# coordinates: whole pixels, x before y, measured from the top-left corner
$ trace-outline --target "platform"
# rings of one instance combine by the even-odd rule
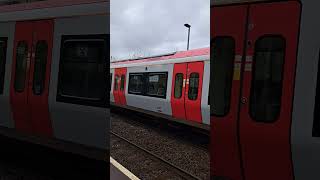
[[[141,180],[137,177],[124,167],[111,157],[110,158],[110,180]]]

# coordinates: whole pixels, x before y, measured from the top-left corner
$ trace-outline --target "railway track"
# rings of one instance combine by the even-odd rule
[[[152,128],[152,130],[157,132],[160,133],[168,133],[176,139],[181,142],[188,143],[199,149],[207,151],[209,151],[210,134],[206,131],[200,130],[197,128],[192,127],[181,124],[175,122],[171,122],[167,120],[150,116],[144,114],[122,109],[120,110],[117,108],[111,108],[111,112],[118,113],[121,111],[121,115],[124,116],[129,117],[125,120],[130,121],[129,123],[141,126],[148,128]]]
[[[177,166],[166,160],[159,156],[144,148],[132,142],[126,138],[114,132],[110,131],[110,135],[111,134],[131,145],[147,154],[160,161],[164,164],[165,164],[171,168],[173,168],[175,172],[176,172],[185,179],[191,179],[200,180],[202,179],[198,177]]]
[[[180,126],[176,126],[162,122],[152,120],[145,117],[142,118],[139,113],[128,113],[121,111],[112,111],[111,116],[111,130],[110,134],[111,138],[111,156],[120,161],[137,175],[140,173],[144,179],[150,179],[158,176],[150,176],[144,171],[150,171],[154,169],[160,169],[157,167],[147,167],[143,170],[135,167],[131,167],[131,164],[135,161],[130,161],[130,157],[125,157],[128,155],[130,156],[131,152],[124,152],[122,148],[126,149],[126,146],[119,145],[112,138],[123,141],[126,140],[119,139],[115,134],[148,151],[175,166],[191,174],[195,177],[199,179],[209,179],[209,155],[208,144],[204,142],[200,143],[199,142],[203,136],[203,134],[197,136],[193,136],[188,129],[181,130]],[[205,136],[206,140],[209,141],[209,137]],[[137,153],[142,153],[141,150]]]

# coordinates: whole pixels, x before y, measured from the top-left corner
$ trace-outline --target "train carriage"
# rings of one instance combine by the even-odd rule
[[[109,59],[109,16],[108,12],[109,4],[108,0],[50,0],[25,4],[0,6],[0,134],[13,138],[43,145],[60,150],[75,153],[100,160],[105,159],[108,147],[107,131],[109,127],[108,114],[109,95],[107,91],[107,79]]]
[[[212,84],[211,95],[211,162],[212,176],[223,179],[246,180],[268,180],[273,179],[290,180],[319,179],[320,143],[319,94],[320,90],[319,51],[320,40],[317,35],[320,29],[320,22],[314,19],[319,13],[320,2],[311,0],[270,1],[238,0],[211,0],[211,75],[210,79]]]
[[[209,55],[209,48],[202,48],[193,50],[177,52],[150,57],[117,61],[111,63],[110,77],[111,81],[110,97],[113,105],[129,108],[146,113],[195,126],[208,130],[209,126],[209,103],[208,99],[209,91],[209,76],[210,72]]]

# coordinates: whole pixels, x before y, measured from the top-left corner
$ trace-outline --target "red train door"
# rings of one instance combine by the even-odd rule
[[[114,96],[114,100],[116,104],[121,105],[126,105],[125,91],[126,81],[126,68],[119,68],[115,69],[114,89],[113,92]]]
[[[175,118],[182,119],[186,119],[185,104],[185,85],[187,77],[186,78],[187,67],[187,63],[181,63],[179,64],[174,64],[173,77],[172,83],[171,100],[172,116]]]
[[[238,130],[237,126],[238,122],[237,116],[240,92],[240,72],[241,60],[244,49],[244,40],[247,11],[247,5],[241,5],[237,6],[215,7],[211,8],[211,43],[210,82],[211,94],[210,98],[211,124],[211,174],[218,176],[222,176],[237,180],[241,180],[242,178],[241,166],[238,136]]]
[[[248,46],[246,52],[247,60],[245,63],[245,69],[243,77],[243,89],[241,97],[242,101],[240,111],[240,139],[245,179],[249,180],[254,180],[258,179],[262,180],[279,179],[293,179],[293,174],[291,154],[290,129],[291,129],[291,115],[293,95],[298,36],[300,13],[300,3],[293,1],[286,2],[250,5],[249,12]]]
[[[183,63],[174,65],[173,77],[171,97],[171,101],[172,113],[173,117],[181,119],[186,119],[191,121],[200,122],[202,121],[201,108],[202,83],[204,66],[203,62],[193,62],[191,63]]]
[[[214,97],[211,106],[213,115],[212,122],[212,134],[213,154],[212,158],[213,174],[236,179],[254,180],[285,179],[293,179],[290,136],[291,115],[297,47],[300,13],[300,4],[295,1],[260,3],[238,6],[213,7],[213,41],[212,45],[213,57],[211,80],[213,84],[212,93]],[[229,82],[218,78],[228,74],[220,68],[228,67],[228,63],[220,67],[222,60],[235,59],[233,65],[233,83],[227,86],[230,91],[230,98],[224,99],[219,98],[223,94],[227,97],[222,90],[216,87],[224,86]],[[234,49],[234,55],[239,55],[232,58],[232,49]],[[238,24],[238,28],[234,26]]]
[[[43,21],[21,22],[17,22],[16,26],[13,62],[13,73],[11,87],[11,101],[16,128],[20,131],[35,134],[46,136],[52,136],[52,126],[49,113],[48,100],[50,75],[51,59],[52,55],[53,21],[51,20],[41,20]]]
[[[31,118],[29,113],[30,111],[30,107],[28,104],[28,88],[30,72],[30,65],[32,50],[32,46],[33,22],[18,22],[16,25],[15,38],[13,56],[13,64],[11,84],[10,91],[10,99],[12,107],[13,116],[15,123],[15,128],[19,131],[31,134],[33,133],[32,126]]]
[[[202,83],[204,67],[204,63],[202,62],[191,62],[193,63],[188,63],[187,68],[187,76],[185,92],[185,106],[186,116],[187,120],[196,122],[201,123],[202,121],[201,105],[202,87]]]
[[[120,104],[122,105],[126,105],[125,88],[126,90],[126,68],[121,68],[119,73],[120,81],[119,96]]]

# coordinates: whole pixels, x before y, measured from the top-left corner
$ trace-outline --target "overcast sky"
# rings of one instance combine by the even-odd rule
[[[190,38],[190,45],[189,49],[193,49],[205,47],[209,47],[210,39],[210,0],[124,0],[112,0],[111,5],[111,55],[117,59],[124,59],[132,57],[133,54],[144,55],[154,55],[177,51],[186,50],[187,44],[187,28],[183,25],[187,23],[191,25]]]

